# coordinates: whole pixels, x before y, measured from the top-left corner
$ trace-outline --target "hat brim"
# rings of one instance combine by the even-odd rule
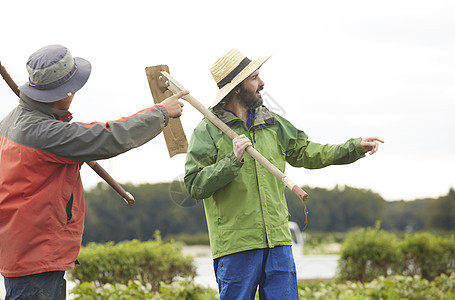
[[[82,58],[75,57],[75,62],[77,66],[77,71],[68,81],[61,85],[53,89],[45,89],[41,90],[30,86],[28,82],[21,86],[19,90],[32,99],[36,101],[46,103],[50,103],[58,101],[67,97],[74,94],[84,86],[88,79],[91,73],[91,66],[90,62]]]
[[[221,100],[240,83],[248,77],[258,69],[272,56],[270,55],[271,56],[264,57],[256,60],[250,63],[236,76],[232,79],[232,81],[221,88],[215,98],[210,107],[213,107],[220,103]]]

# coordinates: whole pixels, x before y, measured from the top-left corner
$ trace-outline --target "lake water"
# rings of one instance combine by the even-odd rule
[[[297,251],[294,251],[294,256],[298,279],[328,279],[332,278],[336,275],[336,271],[339,255],[304,255]],[[205,246],[194,246],[192,247],[185,247],[184,252],[186,254],[191,254],[194,258],[195,263],[197,267],[197,275],[194,280],[198,284],[211,287],[217,289],[217,285],[213,269],[213,262],[211,258],[210,248]]]
[[[339,255],[305,255],[295,254],[295,262],[297,270],[297,279],[327,279],[332,278],[335,276]],[[217,285],[213,269],[213,263],[211,257],[210,248],[207,246],[194,246],[190,247],[185,247],[183,250],[184,254],[189,254],[193,256],[195,264],[197,267],[197,275],[194,279],[195,283],[217,289]],[[2,276],[0,276],[0,299],[4,299],[5,295],[5,290]],[[74,287],[74,283],[68,281],[67,286],[68,290]],[[66,299],[72,299],[70,295]],[[298,251],[294,251],[294,253],[299,253]]]

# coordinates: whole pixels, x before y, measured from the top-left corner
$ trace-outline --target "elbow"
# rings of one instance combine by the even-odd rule
[[[205,198],[204,196],[203,189],[201,189],[195,186],[194,182],[194,178],[193,178],[190,176],[185,176],[184,180],[184,184],[187,191],[190,197],[197,200],[201,200]]]

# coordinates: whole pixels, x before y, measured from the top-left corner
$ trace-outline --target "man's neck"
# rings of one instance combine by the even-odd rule
[[[249,115],[248,109],[245,106],[241,105],[239,101],[235,98],[234,98],[222,107],[233,112],[242,120],[245,122],[246,125]]]
[[[48,103],[48,105],[55,109],[66,110],[68,110],[72,102],[74,95],[73,93],[72,95],[65,98],[57,101],[55,102]]]

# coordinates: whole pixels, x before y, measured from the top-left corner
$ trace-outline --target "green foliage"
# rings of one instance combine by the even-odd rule
[[[400,240],[397,235],[380,229],[378,223],[375,228],[360,229],[356,231],[349,233],[343,243],[338,268],[340,278],[344,280],[357,280],[363,282],[370,281],[380,276],[385,276],[395,274],[400,274],[413,276],[418,275],[425,279],[431,280],[442,274],[448,274],[455,269],[455,239],[453,236],[447,237],[437,236],[433,234],[421,232],[411,234],[407,234]]]
[[[430,281],[417,276],[404,276],[398,275],[386,277],[382,276],[367,283],[356,282],[352,281],[342,282],[331,281],[299,284],[299,298],[311,300],[356,300],[402,299],[415,300],[438,299],[455,299],[455,272],[448,275],[444,274]],[[92,283],[85,282],[73,289],[71,293],[76,300],[107,300],[128,299],[137,300],[141,299],[162,300],[212,300],[219,299],[217,291],[210,288],[204,288],[196,285],[191,281],[176,282],[169,284],[161,283],[159,291],[154,291],[150,285],[139,280],[132,280],[126,284],[107,284],[103,287],[97,287]]]
[[[92,282],[84,282],[72,289],[70,294],[74,295],[74,299],[79,300],[93,300],[97,299],[102,300],[108,300],[113,299],[113,300],[142,299],[153,299],[155,293],[152,289],[151,283],[144,284],[139,280],[129,280],[127,285],[118,283],[110,284],[106,284],[102,287],[98,287]]]
[[[405,257],[403,269],[404,274],[413,275],[419,274],[424,278],[431,280],[443,273],[447,273],[450,269],[455,270],[455,240],[453,236],[450,238],[445,238],[425,232],[417,233],[408,235],[402,243],[401,247]]]
[[[96,287],[94,283],[85,282],[80,285],[75,287],[72,291],[75,300],[93,300],[97,299],[102,300],[124,300],[146,299],[157,300],[214,300],[219,299],[217,291],[209,288],[204,288],[195,284],[191,281],[174,282],[169,284],[161,282],[159,291],[154,291],[151,284],[143,282],[139,280],[130,280],[126,285],[117,283],[113,284],[107,284],[102,287]]]
[[[449,230],[455,230],[455,190],[452,188],[446,196],[438,198],[437,200],[430,203],[427,210],[428,214],[427,222],[429,226],[436,229]]]
[[[174,243],[163,243],[158,232],[153,241],[142,242],[138,240],[134,240],[126,242],[122,242],[115,245],[113,242],[102,244],[89,243],[86,247],[82,247],[78,259],[82,263],[69,273],[71,279],[80,282],[93,282],[99,287],[109,283],[121,283],[126,284],[130,281],[139,277],[145,282],[150,283],[153,289],[158,289],[161,281],[166,283],[171,282],[177,277],[194,277],[196,273],[192,257],[182,255],[181,249],[177,247]]]
[[[402,254],[400,250],[398,238],[393,234],[383,230],[379,229],[379,222],[375,228],[363,228],[348,234],[342,245],[342,251],[339,263],[339,269],[340,277],[345,280],[358,280],[363,282],[370,281],[380,276],[385,276],[395,273],[402,260]]]
[[[411,231],[422,230],[426,228],[426,215],[428,208],[429,203],[431,203],[432,199],[420,199],[413,201],[396,201],[388,202],[386,208],[385,219],[382,219],[381,227],[386,230],[405,231]]]
[[[180,183],[176,181],[171,183],[133,185],[129,184],[123,186],[134,195],[137,204],[129,206],[109,187],[103,183],[86,192],[86,220],[83,244],[91,242],[103,243],[109,241],[117,242],[134,239],[145,240],[151,239],[155,230],[160,230],[164,239],[180,241],[190,244],[197,243],[207,243],[203,235],[208,233],[203,203],[190,198]],[[356,228],[372,226],[376,220],[382,220],[382,228],[387,230],[408,231],[437,229],[446,230],[455,228],[455,190],[451,190],[448,195],[437,199],[424,199],[413,201],[399,201],[389,202],[370,190],[358,189],[347,186],[342,188],[336,187],[332,190],[317,188],[303,187],[311,195],[307,204],[309,211],[307,232],[346,232]],[[291,221],[298,222],[300,229],[305,227],[305,217],[302,204],[299,198],[287,189],[286,195]],[[198,240],[193,240],[189,235],[199,235]]]
[[[307,231],[345,232],[352,228],[372,226],[377,219],[385,219],[386,201],[377,194],[369,190],[358,189],[347,186],[343,188],[336,187],[332,190],[304,187],[310,196],[307,205],[309,211]],[[287,190],[286,195],[289,209],[291,216],[290,220],[298,223],[300,228],[303,228],[305,219],[303,210],[303,206],[299,199],[292,192]]]
[[[152,238],[155,230],[160,230],[163,237],[172,234],[186,233],[188,234],[207,233],[207,228],[204,210],[202,202],[198,202],[189,207],[182,206],[181,199],[182,194],[181,187],[172,183],[144,184],[136,186],[127,184],[123,187],[135,196],[136,204],[132,206],[127,205],[112,189],[105,184],[100,183],[93,189],[86,192],[86,222],[83,240],[84,245],[90,242],[96,242],[101,243],[109,241],[119,242],[125,240],[137,239],[142,240],[148,240]]]
[[[204,233],[190,234],[183,233],[179,234],[171,234],[162,239],[165,241],[173,241],[171,240],[177,241],[186,245],[209,245],[209,238],[208,233]]]
[[[342,283],[337,283],[334,281],[299,285],[299,295],[300,299],[318,300],[359,300],[402,299],[415,300],[438,299],[455,299],[455,273],[451,273],[450,276],[444,274],[437,278],[433,281],[429,281],[418,276],[406,276],[398,275],[387,277],[382,276],[368,283],[355,282],[349,281]]]
[[[184,282],[174,282],[170,284],[161,283],[159,298],[155,299],[172,300],[214,300],[219,299],[218,293],[216,290],[209,288],[204,288],[200,286],[196,285],[191,281]]]

